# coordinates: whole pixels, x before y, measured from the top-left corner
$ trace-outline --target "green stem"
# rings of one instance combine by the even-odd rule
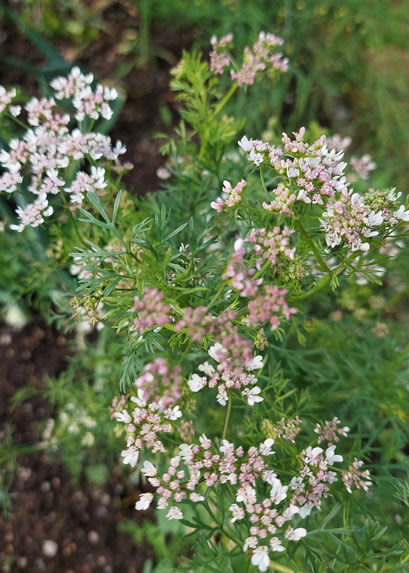
[[[226,95],[217,106],[213,114],[211,119],[214,119],[220,112],[231,98],[234,94],[238,88],[238,85],[236,81],[232,86],[229,91]]]
[[[308,298],[314,294],[315,294],[324,288],[331,279],[332,277],[332,273],[329,273],[323,277],[316,285],[314,288],[299,296],[294,298],[290,298],[288,302],[297,302],[305,299]]]
[[[254,275],[253,274],[252,280],[255,280],[259,278],[264,272],[268,267],[270,265],[270,261],[268,260],[266,260],[263,265],[261,269]]]
[[[331,272],[331,270],[325,262],[322,257],[318,250],[310,238],[302,224],[298,218],[296,221],[296,225],[299,231],[304,239],[307,243],[314,254],[321,267],[328,272]]]
[[[88,248],[88,246],[84,241],[81,235],[76,221],[71,212],[69,204],[64,191],[62,191],[61,194],[63,196],[63,200],[65,204],[67,213],[70,221],[78,238],[80,242],[84,247]]]
[[[222,292],[224,288],[224,284],[222,283],[214,296],[211,300],[207,307],[209,309],[213,306],[219,297]]]
[[[229,392],[227,409],[225,421],[224,426],[222,440],[226,439],[227,432],[230,418],[231,414],[232,406],[232,398]]]
[[[17,124],[27,130],[28,128],[29,130],[29,126],[20,120],[16,117],[11,114],[10,112],[6,112],[7,118],[8,116],[10,120],[11,119]]]
[[[280,572],[281,573],[295,573],[293,569],[288,568],[274,561],[270,560],[270,567],[275,570]]]
[[[353,260],[357,256],[358,252],[354,252],[342,263],[337,267],[333,270],[329,269],[329,272],[318,282],[314,288],[300,296],[294,298],[290,298],[289,301],[294,302],[306,299],[315,294],[324,288],[333,277],[339,275],[346,268],[348,263]]]
[[[260,177],[260,181],[261,179],[262,186],[266,194],[268,195],[268,190],[266,186],[263,172],[263,168],[261,166],[259,171]]]

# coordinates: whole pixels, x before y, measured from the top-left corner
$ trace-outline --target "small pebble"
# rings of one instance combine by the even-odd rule
[[[12,343],[12,337],[10,333],[2,333],[0,336],[0,344],[3,345],[8,345]]]
[[[23,481],[25,481],[31,477],[32,471],[29,467],[22,467],[18,469],[18,474],[19,478]]]
[[[17,561],[17,564],[19,568],[25,568],[27,566],[28,562],[28,561],[27,557],[23,556],[24,557],[19,557]]]
[[[50,482],[48,481],[44,481],[41,485],[41,490],[42,492],[46,492],[50,491],[51,487]]]
[[[88,532],[88,539],[91,544],[97,544],[99,541],[99,535],[96,531],[92,530]]]
[[[44,555],[51,558],[56,556],[56,555],[58,551],[58,545],[55,541],[51,540],[45,540],[42,546],[42,550]]]
[[[55,489],[56,488],[60,487],[61,483],[61,482],[60,478],[56,477],[52,479],[52,485]]]

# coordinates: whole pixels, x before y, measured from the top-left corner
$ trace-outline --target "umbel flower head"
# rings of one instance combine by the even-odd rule
[[[98,84],[93,88],[93,74],[84,75],[76,66],[67,77],[60,77],[51,81],[50,85],[55,91],[55,98],[31,98],[23,108],[27,118],[28,127],[21,137],[13,139],[9,142],[8,147],[0,152],[0,164],[4,171],[0,178],[0,191],[12,193],[25,189],[35,197],[31,203],[17,209],[18,225],[10,225],[13,230],[22,231],[27,226],[38,227],[55,211],[50,202],[51,195],[67,194],[72,205],[80,207],[86,193],[92,191],[97,193],[107,187],[106,170],[116,166],[119,158],[126,150],[120,141],[113,146],[110,137],[91,129],[91,123],[101,118],[110,119],[113,112],[110,105],[118,96],[116,90]],[[15,90],[7,91],[0,85],[0,113],[6,111],[15,116],[19,110],[13,108],[10,103],[16,94]],[[66,99],[72,108],[72,114],[64,112],[55,101]],[[83,161],[81,168],[72,179],[72,171],[78,161]],[[105,164],[104,167],[87,164],[89,157],[92,162],[98,161]],[[27,182],[23,187],[23,176]]]

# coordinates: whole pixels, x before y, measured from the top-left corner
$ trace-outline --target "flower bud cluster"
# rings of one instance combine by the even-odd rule
[[[212,46],[212,50],[210,54],[210,70],[214,73],[218,75],[222,74],[226,67],[230,66],[230,60],[225,51],[231,49],[233,38],[233,34],[230,33],[226,35],[219,39],[213,35],[210,41]]]
[[[200,306],[195,308],[185,307],[183,316],[175,325],[175,331],[180,333],[183,329],[192,341],[200,343],[204,336],[214,334],[216,333],[218,326],[218,319],[211,314],[209,314],[208,307]]]
[[[264,289],[265,293],[266,294],[257,296],[255,299],[249,302],[248,307],[249,314],[245,321],[251,324],[256,325],[269,321],[273,330],[276,330],[280,324],[282,315],[286,320],[290,320],[291,316],[297,312],[296,308],[289,307],[285,299],[285,295],[287,294],[287,290],[274,285],[266,285]]]
[[[93,74],[84,75],[78,67],[74,67],[67,77],[57,77],[49,84],[56,92],[55,98],[60,99],[71,99],[74,107],[77,111],[75,117],[79,122],[88,117],[97,120],[100,116],[108,120],[111,119],[113,112],[108,102],[115,101],[119,95],[115,89],[97,84],[94,91],[91,86],[94,80]]]
[[[181,375],[181,367],[178,365],[171,369],[165,359],[157,357],[154,361],[145,365],[143,373],[135,380],[135,387],[142,390],[141,397],[147,402],[157,404],[160,410],[165,412],[169,408],[176,404],[181,396],[183,379]]]
[[[303,421],[297,416],[293,419],[289,419],[281,418],[274,430],[277,436],[278,437],[284,439],[293,443],[295,443],[295,439],[301,430],[300,426]]]
[[[216,201],[211,202],[211,207],[219,212],[230,209],[234,207],[242,201],[242,195],[243,191],[247,184],[247,182],[243,179],[233,188],[230,182],[226,180],[223,183],[223,198],[219,197]]]
[[[296,200],[308,204],[316,204],[323,205],[326,198],[333,197],[336,192],[344,188],[346,180],[344,174],[344,170],[347,164],[341,161],[344,153],[329,149],[325,144],[325,135],[311,144],[304,142],[305,128],[301,128],[298,133],[294,132],[294,140],[284,133],[282,139],[283,147],[272,146],[265,142],[258,140],[250,140],[245,136],[240,140],[239,145],[248,155],[248,159],[258,167],[263,163],[271,165],[277,173],[287,181],[279,189],[271,204],[263,203],[264,208],[271,211],[277,210],[283,214],[292,214],[291,207]]]
[[[244,51],[242,67],[238,70],[230,69],[231,78],[237,81],[238,86],[249,85],[253,84],[258,73],[264,71],[269,68],[285,73],[288,69],[288,61],[281,52],[277,52],[277,47],[283,45],[283,40],[274,34],[261,32],[252,48],[246,47]],[[212,50],[210,54],[210,68],[213,73],[218,74],[222,74],[226,68],[231,67],[231,60],[227,52],[231,47],[233,39],[233,35],[229,34],[219,39],[215,36],[211,37]]]
[[[257,268],[261,268],[264,262],[268,260],[274,268],[276,267],[282,259],[286,258],[290,260],[294,260],[295,248],[290,246],[290,237],[295,231],[286,226],[282,229],[278,226],[274,226],[270,231],[263,228],[257,229],[252,229],[245,241],[252,244],[257,257]]]
[[[234,251],[227,266],[225,273],[222,276],[222,280],[231,280],[231,286],[239,291],[242,297],[252,297],[256,296],[258,287],[262,282],[261,278],[256,279],[250,278],[256,273],[256,269],[252,268],[248,269],[245,260],[245,252],[243,239],[239,239],[235,241],[234,247]]]
[[[128,311],[132,313],[137,313],[133,320],[130,330],[136,331],[140,334],[147,329],[151,329],[170,322],[170,306],[163,302],[164,293],[154,288],[152,289],[145,289],[144,295],[142,299],[136,296],[134,298],[134,306]]]
[[[318,442],[319,444],[324,441],[328,441],[329,446],[333,446],[335,442],[336,443],[340,441],[340,436],[346,437],[350,430],[347,426],[340,428],[338,427],[341,422],[336,416],[330,421],[326,421],[323,427],[318,423],[313,431],[319,435]]]
[[[367,492],[372,483],[368,469],[363,471],[360,469],[363,465],[363,462],[355,458],[353,463],[350,466],[347,471],[342,472],[342,479],[346,488],[349,493],[352,493],[352,489],[362,489]]]

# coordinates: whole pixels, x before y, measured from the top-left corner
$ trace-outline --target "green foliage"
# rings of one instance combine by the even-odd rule
[[[315,440],[314,425],[336,417],[352,427],[348,443],[339,447],[346,460],[363,459],[375,482],[368,496],[337,489],[304,522],[309,535],[270,562],[270,569],[287,573],[357,573],[361,571],[406,571],[408,562],[407,525],[409,517],[407,477],[408,414],[409,410],[407,320],[409,261],[405,229],[397,231],[402,244],[395,259],[379,253],[388,234],[371,239],[371,257],[339,247],[334,250],[335,263],[331,264],[320,225],[321,207],[302,205],[289,223],[282,214],[271,214],[259,206],[275,192],[280,176],[264,163],[259,170],[235,153],[234,145],[243,126],[256,135],[267,129],[269,141],[276,144],[281,124],[288,129],[311,122],[310,142],[315,140],[321,122],[333,129],[345,123],[344,112],[349,114],[351,130],[371,148],[378,136],[377,158],[391,158],[391,164],[369,184],[390,183],[391,173],[401,174],[402,156],[395,151],[404,134],[394,110],[402,111],[400,85],[394,105],[384,78],[373,68],[373,62],[389,44],[400,50],[407,40],[401,35],[393,39],[390,31],[401,14],[399,5],[390,8],[391,20],[380,29],[373,24],[383,13],[380,3],[338,6],[336,2],[223,3],[225,18],[219,18],[217,2],[171,3],[141,3],[143,42],[146,48],[153,14],[165,19],[184,11],[188,24],[202,23],[203,34],[237,31],[239,45],[247,41],[247,30],[281,22],[292,64],[286,80],[279,86],[266,81],[238,94],[236,85],[216,78],[199,52],[184,53],[170,84],[182,106],[180,123],[162,146],[171,176],[161,192],[139,200],[118,189],[121,181],[112,176],[105,196],[88,193],[86,202],[75,219],[62,203],[56,213],[69,218],[49,231],[30,229],[16,239],[8,233],[0,236],[0,255],[5,271],[0,277],[0,301],[8,306],[23,301],[76,333],[75,354],[64,373],[47,383],[46,394],[56,414],[44,427],[42,446],[62,458],[77,481],[83,475],[98,487],[105,483],[124,446],[125,432],[110,418],[109,405],[120,390],[128,399],[134,392],[133,383],[149,362],[161,356],[172,366],[180,365],[184,382],[180,403],[186,420],[219,445],[224,437],[247,449],[267,438],[276,439],[274,468],[280,476],[290,477],[301,468],[296,445],[279,437],[275,428],[281,419],[302,417],[307,428],[300,445],[305,448]],[[202,504],[186,501],[183,520],[169,523],[159,511],[154,520],[123,521],[120,528],[139,544],[147,541],[154,550],[156,560],[147,562],[143,573],[169,571],[253,571],[249,553],[242,551],[249,528],[248,522],[231,524],[229,508],[235,501],[234,489],[217,485],[206,490]],[[205,307],[214,318],[235,310],[234,324],[263,356],[264,368],[257,376],[265,400],[252,406],[239,393],[229,392],[227,410],[215,404],[213,391],[205,390],[193,398],[186,383],[215,340],[211,332],[194,341],[187,328],[175,329],[187,307]],[[224,274],[236,240],[254,228],[271,228],[286,221],[292,228],[298,257],[272,268],[266,263],[258,266],[255,254],[245,262],[265,284],[281,284],[298,313],[275,329],[266,324],[256,328],[243,319],[248,313],[247,301]],[[143,300],[147,287],[160,291],[173,319],[139,333],[133,299]],[[244,175],[249,182],[242,200],[227,216],[210,209],[210,202],[220,195],[223,180],[239,181]],[[0,498],[7,509],[10,505],[8,490],[20,450],[9,439],[0,452],[6,471],[0,483]],[[58,56],[27,27],[25,33],[49,59],[44,74],[64,65]],[[163,438],[170,455],[175,455],[181,437]],[[88,336],[84,330],[83,317],[102,330]],[[77,280],[70,274],[71,258],[84,274]],[[31,395],[28,387],[14,396],[13,405]],[[156,453],[150,458],[162,469],[166,464]],[[382,111],[375,114],[368,102],[374,98]],[[357,106],[344,107],[350,98],[357,98]],[[381,284],[379,265],[387,272]]]

